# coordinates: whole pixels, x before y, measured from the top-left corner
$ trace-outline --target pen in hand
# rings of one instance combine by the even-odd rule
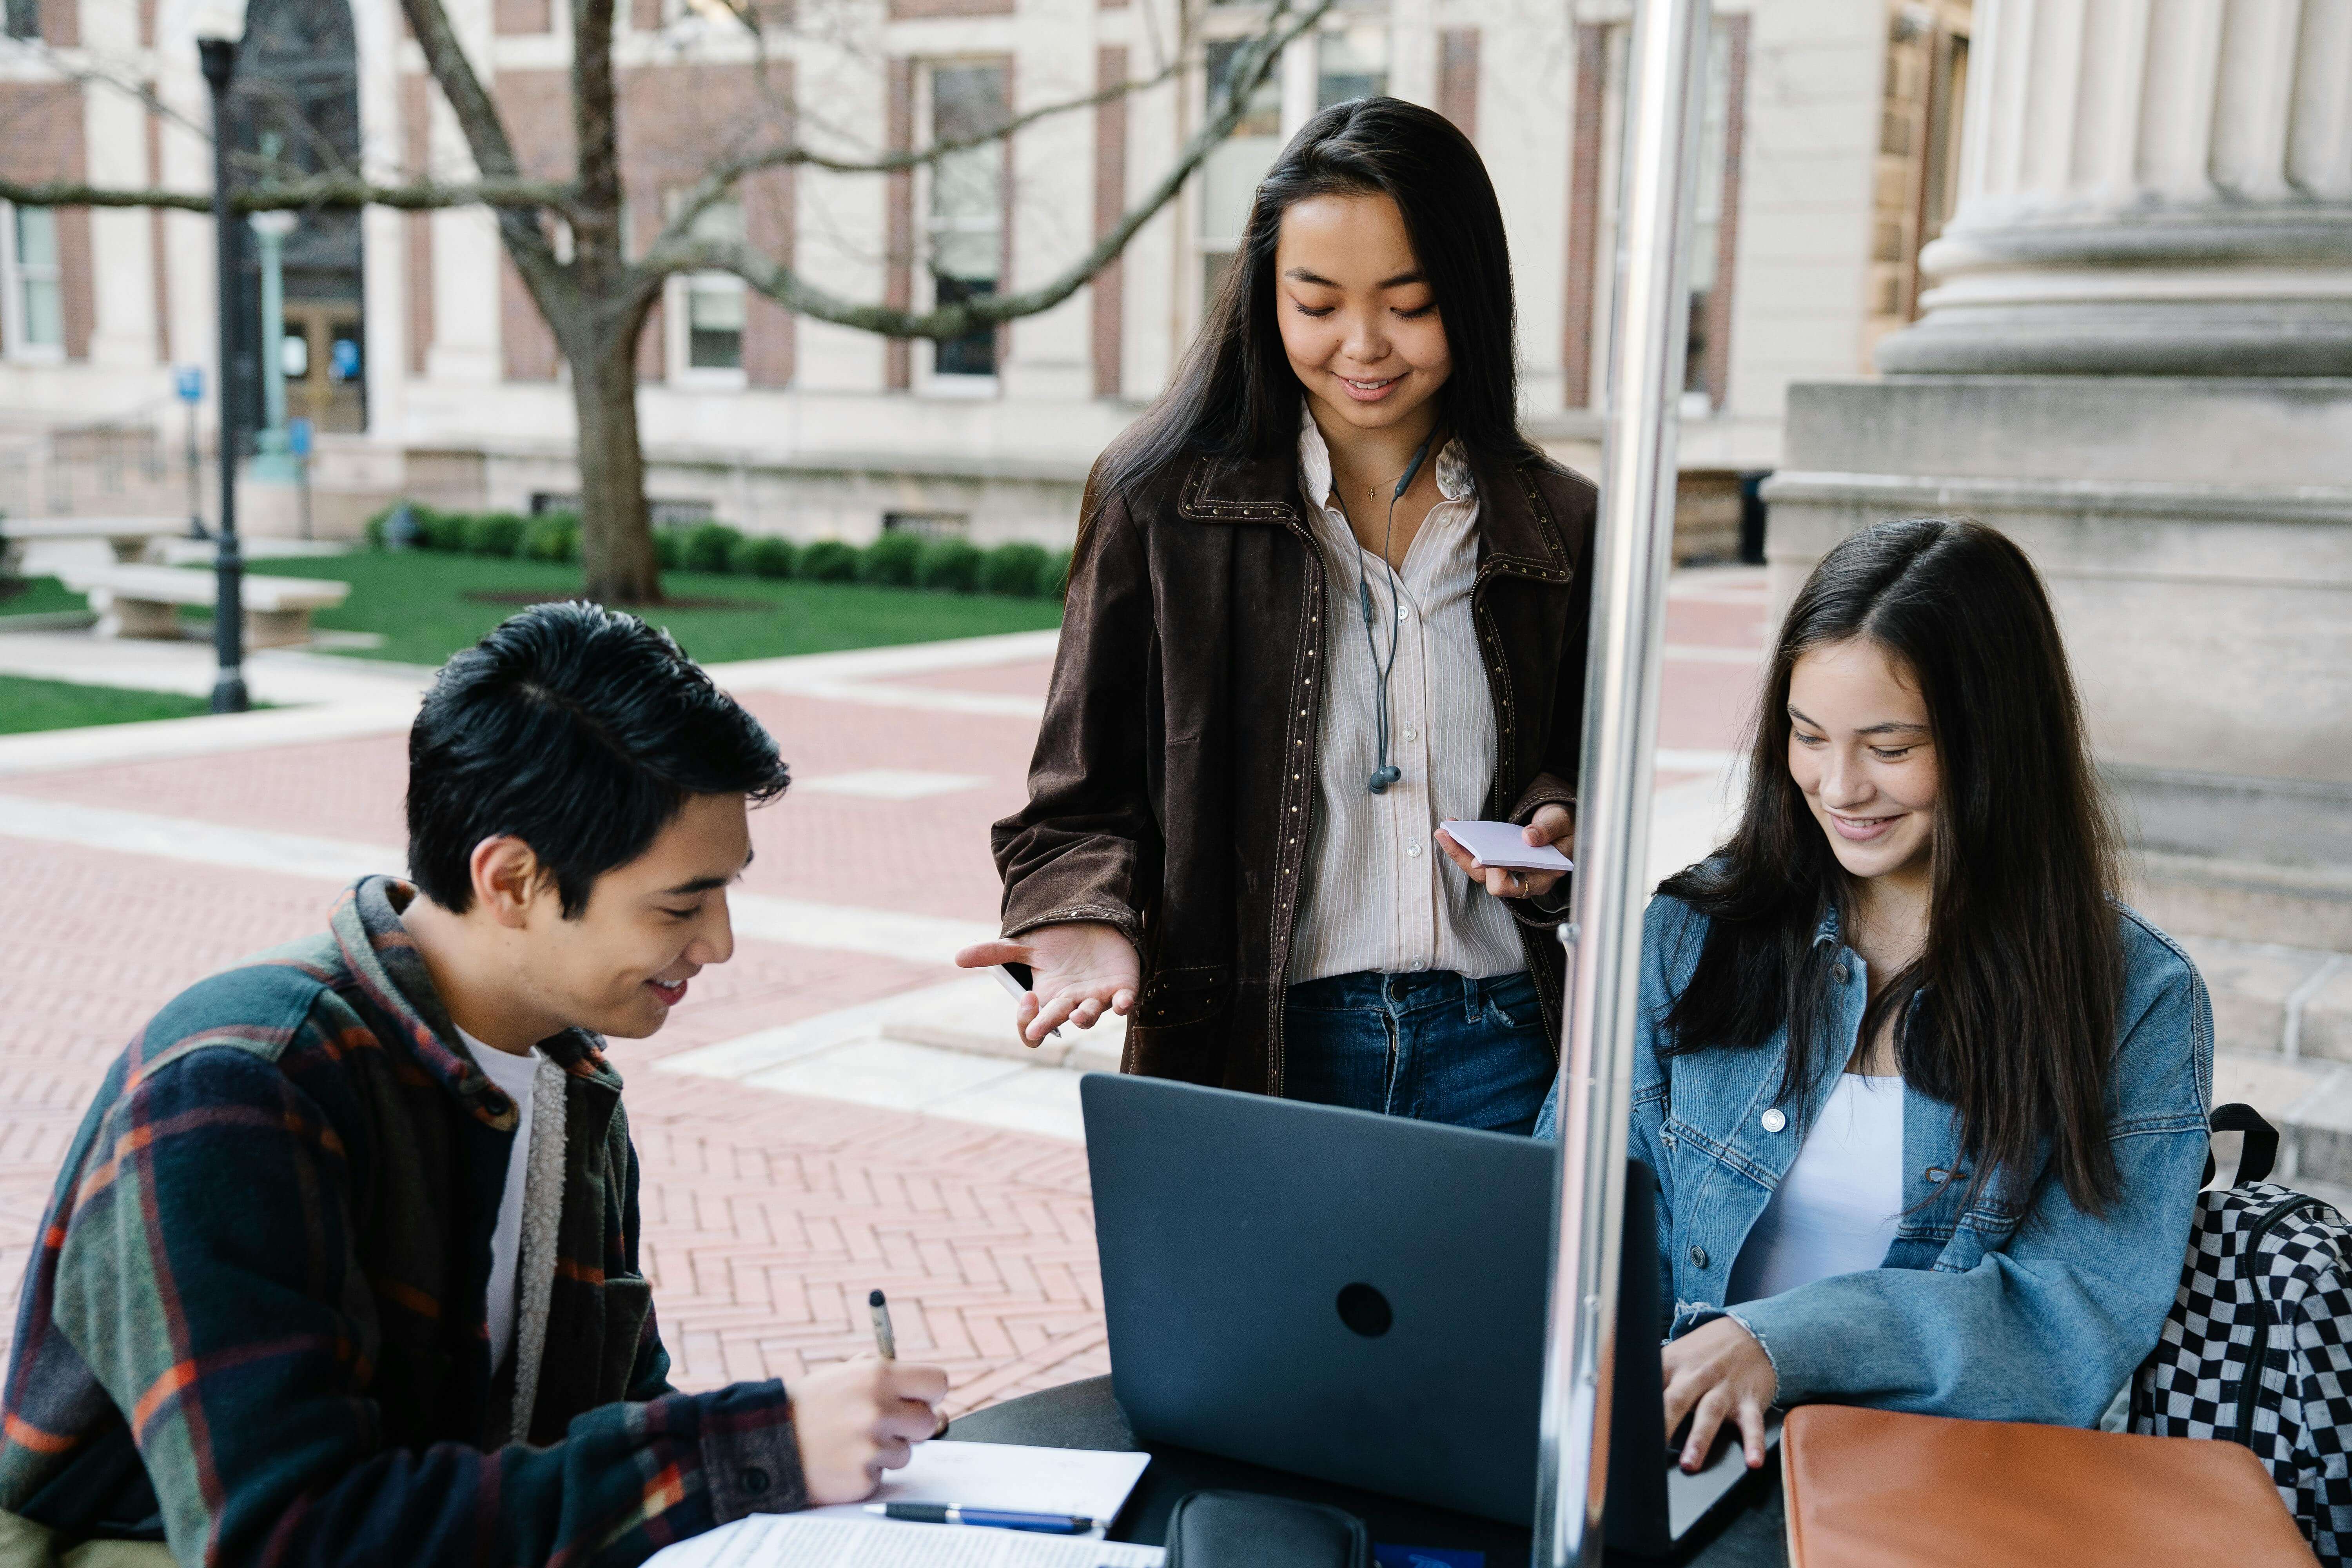
[[[885,1294],[880,1289],[869,1290],[868,1304],[877,1352],[883,1361],[896,1361],[894,1331]]]

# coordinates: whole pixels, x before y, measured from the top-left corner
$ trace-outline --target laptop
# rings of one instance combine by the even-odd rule
[[[1090,1073],[1081,1083],[1115,1394],[1136,1435],[1523,1526],[1533,1520],[1558,1146],[1547,1142],[1145,1078]],[[1699,1474],[1683,1475],[1665,1447],[1655,1335],[1619,1335],[1608,1517],[1611,1545],[1634,1552],[1670,1552],[1747,1473],[1730,1444]],[[1620,1321],[1657,1323],[1654,1180],[1634,1166]]]

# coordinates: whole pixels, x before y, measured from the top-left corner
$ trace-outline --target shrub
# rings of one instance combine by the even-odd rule
[[[520,553],[530,560],[554,563],[571,563],[578,557],[580,522],[576,515],[560,511],[541,514],[530,519]]]
[[[865,548],[859,576],[871,583],[905,586],[914,583],[924,542],[920,537],[908,532],[885,532]]]
[[[419,531],[419,544],[426,550],[446,552],[462,552],[467,547],[467,526],[471,520],[467,514],[444,512],[427,507],[416,507],[415,510]]]
[[[803,578],[824,582],[848,582],[859,575],[860,555],[855,547],[842,541],[827,539],[813,542],[800,552],[798,574]]]
[[[923,587],[971,594],[978,586],[982,553],[969,542],[960,538],[941,538],[927,542],[918,560],[917,582]]]
[[[723,574],[731,568],[733,552],[743,539],[740,531],[721,523],[707,522],[687,531],[683,544],[683,562],[688,570]]]
[[[669,527],[656,527],[652,531],[657,567],[663,570],[675,570],[681,566],[684,544],[684,530]]]
[[[1072,563],[1072,552],[1066,550],[1051,552],[1047,557],[1041,577],[1041,593],[1056,598],[1066,598]]]
[[[469,518],[463,528],[463,542],[467,552],[478,555],[512,557],[516,552],[525,531],[525,519],[511,513],[485,513]]]
[[[981,567],[980,586],[990,594],[1014,596],[1035,596],[1046,591],[1043,579],[1048,557],[1045,550],[1036,544],[1017,542],[999,545],[986,553]]]
[[[762,535],[747,537],[739,542],[730,563],[732,570],[739,574],[772,579],[788,578],[794,574],[797,552],[792,542],[780,537]]]

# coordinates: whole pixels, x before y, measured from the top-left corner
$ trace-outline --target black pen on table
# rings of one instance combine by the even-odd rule
[[[1097,1521],[1087,1517],[971,1508],[950,1504],[897,1502],[867,1504],[865,1511],[896,1521],[984,1527],[1057,1534],[1082,1534],[1094,1530]]]

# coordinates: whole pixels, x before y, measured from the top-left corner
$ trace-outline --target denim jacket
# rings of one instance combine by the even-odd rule
[[[1753,1332],[1776,1368],[1779,1405],[1826,1401],[1963,1417],[2091,1426],[2153,1346],[2176,1294],[2208,1143],[2212,1025],[2210,995],[2191,962],[2155,927],[2120,905],[2125,971],[2106,1123],[2120,1182],[2118,1199],[2102,1217],[2077,1209],[2054,1174],[2038,1169],[2021,1208],[2011,1183],[1987,1183],[1967,1210],[1952,1108],[1906,1084],[1904,1106],[1904,1217],[1883,1264],[1725,1309],[1723,1298],[1739,1250],[1836,1083],[1825,1071],[1801,1103],[1778,1100],[1786,1054],[1785,1030],[1761,1047],[1657,1055],[1664,1015],[1696,967],[1707,921],[1678,900],[1658,896],[1645,916],[1639,1040],[1633,1068],[1630,1150],[1659,1174],[1661,1300],[1673,1302],[1669,1338],[1727,1314]],[[1815,942],[1832,944],[1839,1063],[1851,1057],[1869,996],[1864,959],[1842,943],[1834,912],[1822,922]]]

